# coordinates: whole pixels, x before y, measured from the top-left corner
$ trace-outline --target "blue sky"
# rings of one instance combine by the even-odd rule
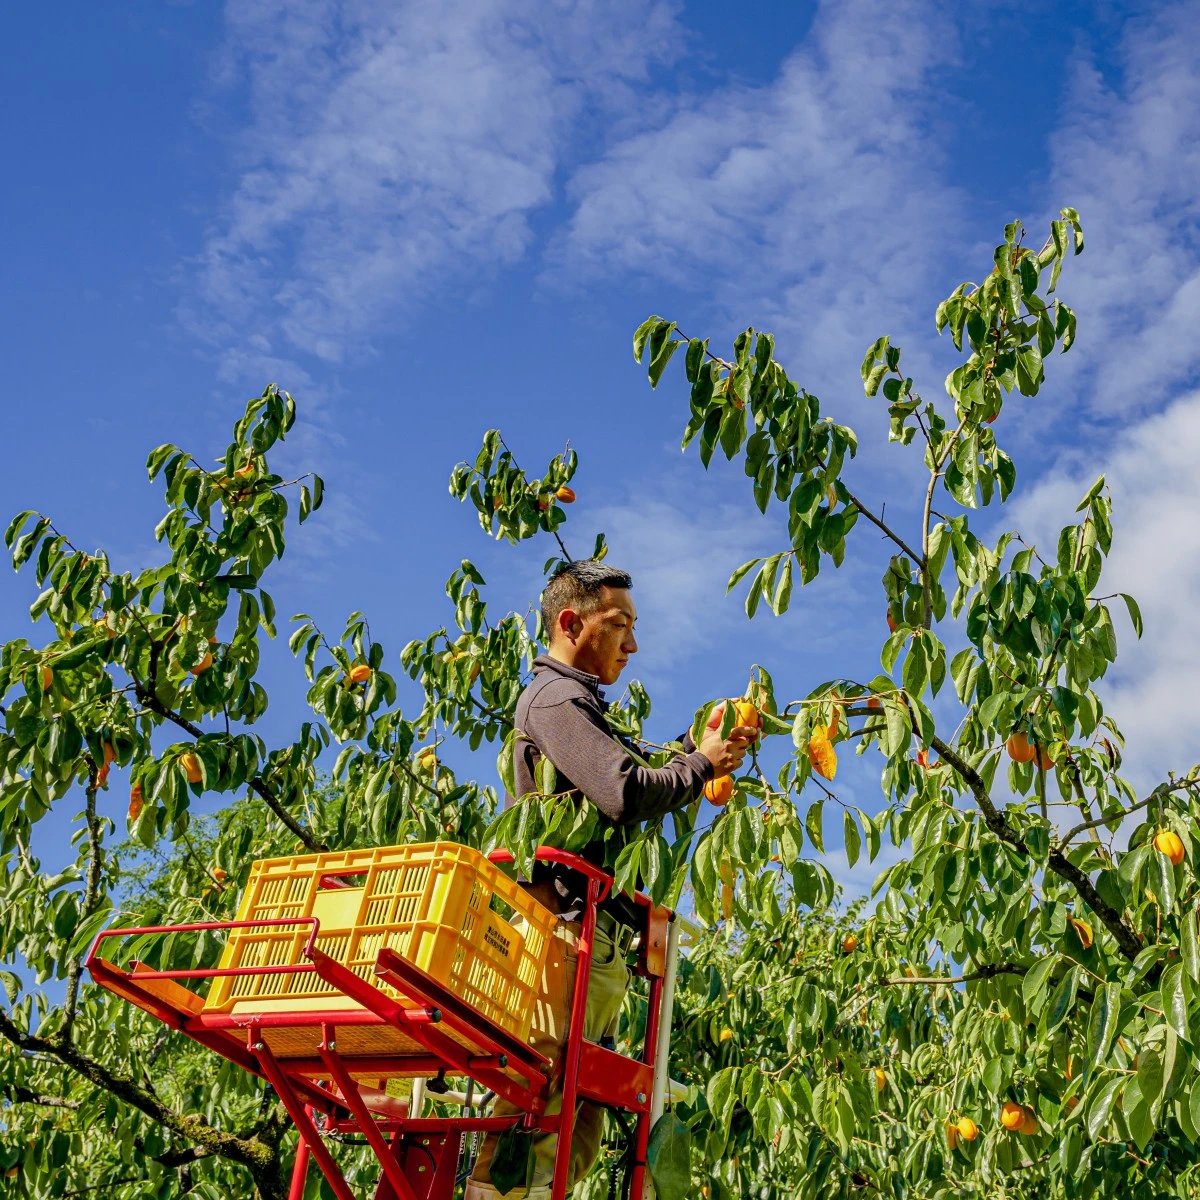
[[[1196,320],[1200,312],[1200,70],[1196,48],[1200,3],[965,6],[922,0],[715,4],[641,0],[232,0],[219,4],[128,2],[14,10],[3,46],[0,217],[5,234],[0,360],[8,436],[0,511],[41,507],[79,544],[105,547],[121,565],[151,562],[160,495],[141,474],[147,449],[167,439],[215,455],[245,398],[273,379],[296,395],[303,417],[283,461],[327,477],[327,507],[294,538],[272,588],[281,612],[310,611],[330,628],[361,607],[390,653],[448,619],[441,583],[464,555],[484,570],[493,606],[524,608],[536,595],[544,547],[495,547],[446,492],[448,470],[498,424],[524,464],[543,463],[569,439],[582,456],[567,544],[584,548],[604,528],[614,560],[635,572],[643,651],[635,667],[656,698],[655,731],[669,737],[707,697],[741,689],[750,662],[765,663],[792,697],[830,676],[874,674],[881,637],[883,547],[860,525],[849,566],[803,593],[782,623],[761,616],[748,629],[723,584],[739,561],[784,545],[778,524],[757,514],[738,469],[703,470],[677,449],[687,405],[677,378],[652,394],[628,354],[632,328],[651,310],[722,342],[749,323],[776,331],[780,358],[861,440],[854,490],[907,514],[917,465],[887,441],[880,405],[863,399],[857,368],[867,344],[886,331],[902,346],[920,390],[936,397],[954,357],[933,331],[933,306],[961,280],[981,273],[1004,222],[1020,215],[1038,237],[1063,203],[1081,210],[1089,252],[1069,266],[1060,291],[1079,311],[1080,341],[1036,400],[1015,399],[997,428],[1019,467],[1020,499],[982,525],[1052,537],[1099,470],[1113,482],[1118,538],[1107,582],[1142,599],[1148,634],[1136,647],[1130,632],[1104,697],[1130,734],[1130,770],[1141,783],[1200,758],[1192,705],[1200,648],[1192,612],[1200,566]],[[265,658],[272,703],[264,733],[281,741],[304,715],[302,675],[281,644]],[[29,579],[0,575],[3,636],[28,636]],[[847,763],[842,796],[875,809],[876,772]],[[876,867],[839,874],[859,885]]]

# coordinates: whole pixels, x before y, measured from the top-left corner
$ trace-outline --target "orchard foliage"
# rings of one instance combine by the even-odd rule
[[[928,480],[913,504],[915,534],[868,506],[845,476],[857,442],[775,361],[770,335],[745,330],[728,360],[654,316],[635,333],[634,352],[657,387],[676,348],[683,346],[691,409],[683,446],[697,438],[706,465],[716,448],[743,461],[759,508],[786,505],[789,544],[774,555],[738,567],[729,587],[749,577],[746,611],[788,609],[795,577],[811,584],[826,554],[838,566],[860,517],[881,530],[895,549],[883,577],[889,628],[876,678],[832,680],[773,712],[790,721],[795,752],[773,781],[755,771],[695,850],[690,869],[698,911],[712,915],[717,878],[740,877],[736,915],[746,929],[737,970],[778,991],[778,1019],[755,1026],[733,1089],[754,1120],[753,1146],[780,1125],[764,1094],[821,1136],[798,1141],[788,1188],[799,1196],[838,1195],[850,1187],[897,1195],[1086,1195],[1195,1196],[1200,1089],[1194,1045],[1200,1034],[1194,833],[1200,809],[1200,768],[1168,777],[1142,800],[1120,773],[1123,739],[1095,689],[1117,652],[1110,602],[1119,598],[1140,634],[1140,616],[1133,598],[1096,595],[1114,531],[1103,479],[1088,491],[1054,547],[1038,549],[1010,531],[990,545],[973,525],[974,513],[1011,495],[1017,472],[998,439],[1012,394],[1038,395],[1053,351],[1071,348],[1076,317],[1054,293],[1065,258],[1084,249],[1078,215],[1067,208],[1040,250],[1025,247],[1023,226],[1010,223],[983,284],[965,283],[937,308],[936,320],[965,358],[946,378],[947,404],[921,398],[886,336],[871,345],[861,367],[866,395],[885,400],[891,441],[921,448]],[[807,897],[808,875],[794,880],[803,831],[820,851],[824,809],[841,807],[847,857],[876,856],[885,836],[908,853],[874,882],[877,904],[841,958],[776,985],[760,931],[790,928],[775,891]],[[833,778],[837,744],[879,756],[884,805],[873,817],[843,805],[816,775]],[[721,1197],[757,1187],[765,1166],[713,1187]],[[1005,1102],[1028,1109],[1023,1132],[1009,1132],[997,1118]],[[1153,842],[1166,829],[1180,837],[1178,864]],[[949,1126],[965,1115],[977,1123],[979,1136],[967,1141]],[[691,1119],[703,1132],[713,1111],[712,1096]],[[882,1071],[883,1090],[863,1085],[866,1068]]]
[[[296,420],[292,399],[272,386],[250,403],[215,465],[168,444],[149,455],[148,475],[165,489],[161,563],[134,575],[77,548],[46,514],[20,513],[5,535],[15,565],[38,583],[31,614],[43,637],[0,647],[0,984],[0,1088],[7,1100],[0,1142],[1,1191],[24,1196],[283,1196],[294,1135],[270,1092],[82,979],[80,961],[98,928],[231,917],[251,860],[276,853],[444,838],[511,847],[522,863],[542,841],[573,848],[601,835],[618,882],[692,909],[707,927],[682,966],[673,1072],[688,1088],[669,1119],[694,1181],[659,1187],[662,1199],[959,1195],[1193,1197],[1199,1112],[1200,973],[1194,868],[1200,772],[1172,775],[1141,799],[1120,773],[1123,741],[1097,690],[1117,650],[1111,602],[1096,591],[1113,535],[1109,496],[1099,480],[1052,548],[1030,545],[1014,532],[989,541],[977,515],[1013,494],[1017,469],[1001,443],[1006,406],[1042,392],[1055,355],[1073,344],[1076,317],[1054,293],[1064,261],[1084,248],[1077,214],[1066,209],[1038,250],[1013,222],[980,284],[963,283],[938,307],[935,320],[961,355],[940,402],[921,398],[888,337],[868,347],[861,373],[895,444],[922,453],[927,475],[919,494],[874,507],[852,475],[858,439],[782,368],[769,334],[745,330],[725,359],[658,316],[638,328],[633,351],[659,387],[678,348],[690,393],[684,445],[743,462],[758,508],[786,517],[786,544],[732,572],[748,613],[786,614],[795,591],[862,548],[856,526],[891,541],[879,609],[889,626],[875,677],[800,684],[786,661],[749,669],[746,692],[784,761],[770,778],[756,756],[723,809],[698,804],[646,829],[620,830],[564,792],[545,763],[535,793],[502,810],[498,790],[512,790],[513,709],[543,635],[536,612],[489,614],[484,576],[465,558],[447,582],[448,622],[390,657],[359,612],[336,634],[307,614],[294,618],[290,638],[312,716],[277,746],[256,732],[269,700],[258,678],[260,639],[277,635],[275,606],[264,584],[294,526],[321,507],[322,481],[273,474],[267,460]],[[569,447],[533,476],[492,429],[475,459],[453,469],[449,489],[498,540],[553,539],[545,570],[568,558],[566,510],[578,457]],[[821,858],[827,820],[839,819],[848,860],[879,857],[886,838],[905,855],[879,873],[870,907],[832,909],[836,888]],[[651,698],[633,681],[609,718],[646,764],[666,762],[682,746],[646,740]],[[835,793],[838,756],[851,750],[879,762],[883,804],[874,814],[844,804]],[[172,968],[216,963],[220,944],[203,933],[124,945],[125,955]],[[76,812],[76,862],[55,873],[38,861],[39,821],[63,803]],[[499,787],[453,768],[485,743],[495,748]],[[626,1004],[624,1036],[636,1040],[645,1009],[636,991]],[[604,1167],[576,1189],[587,1200],[609,1194]],[[337,1151],[353,1172],[367,1168],[350,1145]],[[711,717],[716,697],[696,710],[694,737]],[[1001,1125],[1003,1105],[1016,1113],[1025,1133]],[[1118,598],[1138,629],[1137,604]]]

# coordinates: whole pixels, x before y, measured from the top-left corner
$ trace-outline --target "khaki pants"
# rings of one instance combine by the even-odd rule
[[[547,1114],[559,1113],[562,1101],[562,1068],[577,967],[577,947],[582,922],[560,922],[550,943],[530,1036],[530,1045],[554,1064]],[[609,936],[597,930],[595,934],[584,1025],[584,1038],[594,1042],[617,1035],[621,1008],[628,982],[628,970]],[[572,1141],[570,1185],[587,1173],[598,1156],[603,1132],[603,1108],[583,1100],[578,1103]],[[535,1167],[532,1186],[546,1186],[552,1181],[558,1138],[554,1132],[534,1134]],[[490,1182],[490,1165],[498,1137],[492,1133],[484,1140],[471,1179]],[[500,1097],[492,1109],[495,1116],[510,1116],[523,1111]],[[525,1196],[525,1187],[519,1186],[507,1195],[515,1198]]]

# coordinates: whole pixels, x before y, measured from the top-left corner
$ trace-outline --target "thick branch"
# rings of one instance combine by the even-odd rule
[[[937,753],[957,771],[967,785],[984,817],[985,823],[995,836],[1023,853],[1028,854],[1026,846],[1009,825],[1003,813],[996,808],[981,777],[957,752],[935,735],[930,743]]]
[[[325,852],[330,848],[313,836],[309,830],[298,822],[283,807],[267,786],[260,776],[255,776],[249,781],[249,785],[275,815],[302,843],[312,854]]]
[[[207,1148],[209,1152],[241,1164],[258,1173],[277,1167],[277,1156],[272,1148],[255,1139],[244,1139],[216,1129],[198,1114],[180,1114],[161,1102],[155,1095],[140,1086],[130,1077],[116,1072],[70,1045],[22,1032],[6,1012],[0,1011],[0,1035],[23,1050],[38,1052],[54,1057],[80,1076],[134,1107],[164,1127]]]
[[[1125,922],[1122,913],[1103,900],[1088,875],[1068,860],[1061,850],[1052,850],[1047,859],[1048,868],[1073,886],[1081,898],[1095,913],[1112,935],[1122,953],[1132,961],[1142,949],[1138,938]],[[1003,813],[995,807],[979,774],[952,748],[935,736],[930,742],[933,747],[961,776],[974,797],[989,829],[1000,839],[1027,856],[1029,851],[1022,839],[1014,832]]]
[[[80,1102],[57,1096],[36,1093],[21,1085],[9,1084],[5,1090],[6,1097],[14,1104],[30,1104],[47,1107],[53,1107],[76,1110],[80,1107]]]
[[[202,1159],[213,1156],[214,1151],[207,1147],[201,1146],[196,1146],[183,1149],[171,1151],[155,1157],[154,1161],[165,1168],[174,1169],[191,1164]]]

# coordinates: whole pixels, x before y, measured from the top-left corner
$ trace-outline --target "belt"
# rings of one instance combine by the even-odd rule
[[[603,933],[613,941],[618,955],[622,957],[628,952],[635,933],[634,929],[606,911],[600,909],[597,913],[596,925],[597,930]]]

